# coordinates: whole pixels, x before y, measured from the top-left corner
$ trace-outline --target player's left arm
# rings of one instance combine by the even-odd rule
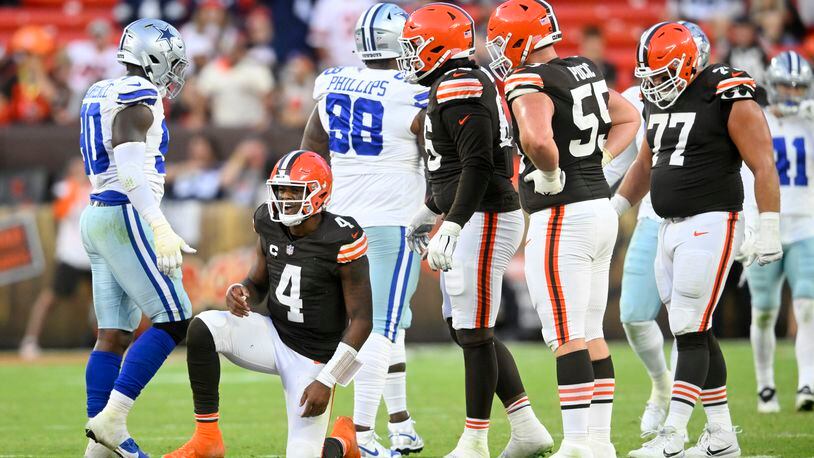
[[[754,175],[754,194],[759,213],[759,227],[755,247],[755,252],[759,264],[763,265],[782,258],[782,249],[779,236],[780,200],[779,179],[774,159],[772,137],[762,109],[754,100],[737,100],[732,103],[727,126],[730,137],[738,149],[743,160]]]
[[[323,126],[319,114],[319,103],[317,103],[314,108],[307,122],[301,143],[300,149],[315,152],[330,162],[330,152],[328,146],[329,140],[328,135]]]
[[[603,149],[603,158],[602,165],[604,166],[613,159],[618,156],[635,141],[636,135],[641,123],[641,117],[637,109],[632,104],[616,91],[611,89],[609,92],[608,108],[611,119],[611,127],[609,131]]]

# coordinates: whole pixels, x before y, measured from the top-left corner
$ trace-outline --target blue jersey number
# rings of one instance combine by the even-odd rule
[[[80,131],[80,149],[82,154],[85,167],[85,171],[87,175],[103,173],[108,169],[110,163],[108,155],[104,145],[101,123],[100,103],[89,103],[81,105],[80,120],[81,124]]]
[[[326,97],[326,110],[329,122],[329,149],[333,152],[341,154],[347,154],[352,147],[356,154],[366,156],[378,156],[382,151],[383,139],[382,135],[383,105],[379,101],[362,98],[353,101],[348,94],[332,93]]]
[[[781,187],[791,185],[791,180],[789,174],[791,167],[791,163],[788,156],[789,153],[785,137],[775,137],[773,140],[773,146],[776,153],[776,163]],[[803,137],[796,137],[791,140],[791,146],[793,147],[795,156],[795,167],[794,186],[807,186],[808,184],[806,165],[806,159],[805,142]]]

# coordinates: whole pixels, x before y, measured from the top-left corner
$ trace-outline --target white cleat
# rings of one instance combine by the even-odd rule
[[[475,442],[476,441],[466,440],[464,435],[459,440],[454,450],[447,454],[444,458],[489,458],[490,456],[488,446],[488,442],[484,440]]]
[[[643,444],[641,448],[634,450],[628,453],[628,457],[635,458],[681,458],[685,456],[684,452],[685,434],[672,427],[663,427],[656,435],[653,439]],[[642,434],[642,438],[654,434],[650,432]]]
[[[424,442],[415,429],[412,418],[400,423],[388,423],[388,427],[390,443],[390,450],[399,452],[403,455],[407,455],[411,453],[418,453],[422,451],[424,447]]]
[[[800,388],[797,392],[796,399],[796,403],[795,403],[797,411],[805,411],[809,412],[814,410],[814,392],[812,392],[812,388],[807,385]]]
[[[741,451],[737,439],[738,430],[730,430],[724,429],[720,424],[708,424],[699,438],[697,444],[686,451],[684,456],[688,458],[705,458],[709,457],[724,458],[732,458],[741,456]]]
[[[647,401],[645,409],[641,418],[640,429],[643,434],[651,431],[659,431],[663,425],[667,415],[667,408],[654,402]]]
[[[379,437],[372,430],[368,431],[361,431],[357,432],[357,442],[361,458],[384,458],[399,457],[402,455],[397,451],[391,450],[379,443]]]
[[[615,448],[613,444],[609,441],[602,441],[591,439],[589,438],[588,444],[592,452],[594,457],[599,458],[616,458],[617,456]]]
[[[84,458],[117,458],[116,454],[103,445],[89,439],[84,455]]]
[[[579,442],[566,440],[563,440],[559,449],[551,458],[605,458],[603,457],[595,456],[592,451],[592,450],[587,441],[583,442]]]
[[[524,437],[517,435],[512,431],[509,442],[504,450],[499,456],[499,458],[524,458],[537,456],[549,452],[554,447],[554,442],[552,437],[542,423],[538,420],[533,432],[530,436],[524,433]]]
[[[85,427],[86,435],[90,439],[103,445],[121,458],[148,458],[147,454],[143,452],[132,438],[127,430],[125,418],[123,415],[118,415],[107,409],[103,409],[99,414],[88,420]]]
[[[757,409],[758,413],[763,413],[763,414],[780,412],[780,405],[778,401],[775,388],[765,387],[760,390],[758,394]]]

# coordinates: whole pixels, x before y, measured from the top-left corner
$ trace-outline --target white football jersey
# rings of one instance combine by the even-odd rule
[[[772,137],[775,159],[779,177],[781,196],[781,239],[784,244],[792,243],[807,238],[814,237],[814,180],[814,136],[812,132],[814,122],[799,116],[791,116],[777,117],[768,110],[764,111]],[[757,223],[758,211],[754,196],[754,176],[745,164],[741,170],[745,192],[744,207],[748,225],[754,228]]]
[[[622,179],[637,156],[644,138],[646,128],[643,120],[637,133],[634,142],[630,145],[603,169],[604,174],[609,186],[613,187],[618,182]],[[659,221],[661,220],[653,209],[649,193],[644,196],[639,206],[638,218],[648,218]],[[637,108],[638,112],[641,114],[643,110],[643,103],[641,99],[640,90],[639,86],[632,86],[624,91],[621,95]]]
[[[406,83],[399,71],[351,67],[335,67],[326,70],[316,79],[314,93],[323,127],[328,134],[334,184],[329,210],[335,213],[354,217],[362,227],[379,226],[407,226],[424,201],[426,186],[424,168],[414,134],[410,130],[413,120],[419,111],[427,106],[429,89],[418,85]]]
[[[143,104],[151,109],[153,116],[153,122],[147,133],[146,142],[146,156],[144,166],[144,174],[156,198],[160,201],[163,195],[165,168],[164,156],[167,150],[169,136],[164,117],[164,111],[161,96],[156,86],[146,79],[138,76],[126,76],[118,78],[103,80],[96,83],[89,88],[82,102],[80,116],[81,127],[80,134],[80,148],[83,158],[86,172],[92,185],[91,200],[114,205],[129,202],[122,186],[119,182],[112,143],[112,124],[117,113],[127,107],[136,104]]]

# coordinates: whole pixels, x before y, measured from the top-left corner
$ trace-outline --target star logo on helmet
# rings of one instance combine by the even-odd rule
[[[155,40],[158,41],[165,40],[171,47],[172,43],[172,39],[177,37],[170,28],[169,26],[163,30],[157,27],[155,28],[160,32],[160,36]]]

